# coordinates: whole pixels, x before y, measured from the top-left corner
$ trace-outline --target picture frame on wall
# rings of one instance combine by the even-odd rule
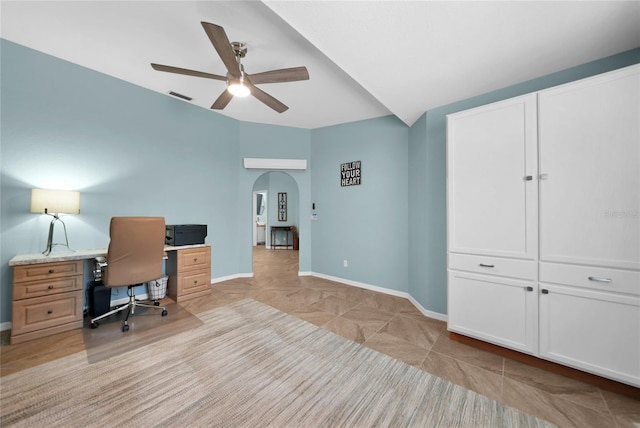
[[[287,193],[285,192],[278,192],[278,221],[282,222],[286,222],[287,220]]]

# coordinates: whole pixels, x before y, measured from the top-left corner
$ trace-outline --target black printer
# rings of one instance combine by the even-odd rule
[[[182,225],[166,225],[165,245],[177,246],[199,244],[204,244],[207,233],[207,225],[191,224],[186,224]]]

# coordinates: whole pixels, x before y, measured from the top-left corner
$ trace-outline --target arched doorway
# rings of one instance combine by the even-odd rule
[[[280,249],[293,250],[294,236],[299,228],[299,219],[300,194],[297,182],[287,173],[278,171],[270,171],[264,173],[255,180],[252,191],[252,219],[253,251],[262,246],[266,250]],[[272,237],[271,230],[275,226],[280,228],[274,235],[275,242],[271,242]],[[281,228],[296,227],[296,232],[288,233]],[[296,250],[295,258],[299,257]],[[294,255],[289,253],[289,257]]]

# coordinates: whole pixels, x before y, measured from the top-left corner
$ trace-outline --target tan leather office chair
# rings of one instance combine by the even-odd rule
[[[165,236],[165,221],[163,217],[112,217],[110,225],[110,240],[106,262],[106,266],[103,270],[102,275],[103,284],[107,287],[127,287],[129,302],[91,320],[91,329],[98,328],[98,321],[120,311],[129,310],[123,323],[122,332],[129,331],[128,317],[134,314],[135,308],[139,306],[162,310],[162,317],[167,315],[166,307],[152,305],[138,302],[135,298],[134,288],[143,283],[162,277]]]

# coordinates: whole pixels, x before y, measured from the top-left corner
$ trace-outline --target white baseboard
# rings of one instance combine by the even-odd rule
[[[373,291],[385,294],[408,299],[424,316],[442,321],[447,322],[447,315],[427,310],[414,299],[409,293],[388,289],[381,287],[355,281],[313,272],[309,275],[324,279]]]
[[[239,278],[249,278],[253,277],[253,273],[240,273],[238,274],[230,275],[222,277],[212,278],[211,279],[211,284],[222,282]]]

